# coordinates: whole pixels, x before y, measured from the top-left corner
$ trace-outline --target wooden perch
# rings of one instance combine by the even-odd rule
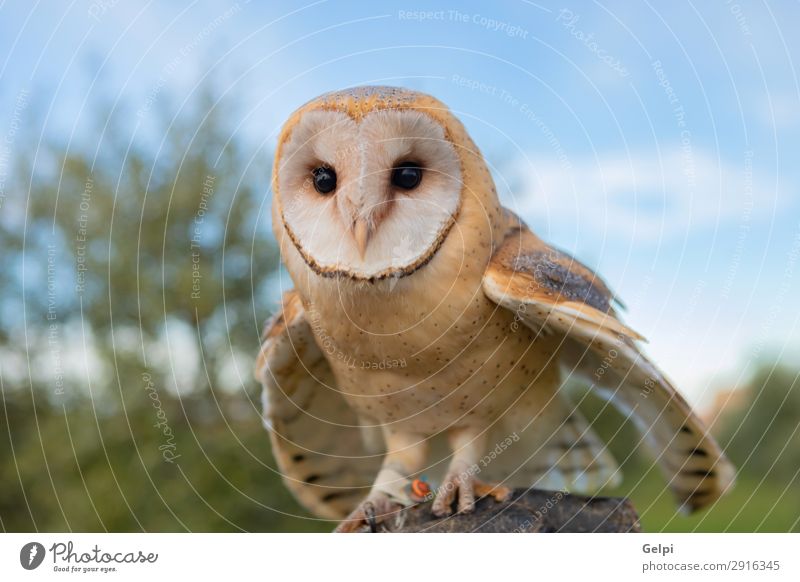
[[[447,518],[435,518],[431,512],[430,503],[421,504],[405,510],[377,527],[377,532],[407,532],[451,533],[462,532],[500,533],[573,532],[641,532],[638,515],[630,501],[624,498],[592,497],[573,495],[558,491],[516,489],[509,501],[501,502],[488,498],[478,500],[474,513],[453,515]],[[363,531],[371,531],[367,526]]]

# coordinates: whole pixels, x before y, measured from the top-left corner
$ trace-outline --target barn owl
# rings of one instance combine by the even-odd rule
[[[481,495],[505,500],[518,485],[588,493],[620,481],[618,465],[564,392],[563,383],[572,373],[586,378],[595,391],[633,418],[682,509],[693,511],[714,501],[733,483],[734,469],[673,385],[636,347],[643,338],[619,320],[616,297],[596,274],[567,254],[547,245],[511,212],[502,207],[486,163],[459,120],[439,100],[422,93],[391,87],[361,87],[326,94],[304,105],[287,120],[280,135],[274,164],[272,223],[284,263],[294,285],[265,329],[255,372],[264,389],[264,419],[283,480],[299,501],[317,516],[339,520],[338,531],[354,531],[384,519],[410,504],[432,498],[431,511],[438,517],[471,510]],[[419,479],[431,484],[430,495],[420,495]]]

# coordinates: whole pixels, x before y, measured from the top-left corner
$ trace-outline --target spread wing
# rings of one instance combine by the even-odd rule
[[[563,364],[587,378],[598,392],[631,417],[643,434],[644,440],[655,457],[681,507],[689,511],[705,506],[719,497],[734,481],[734,469],[689,406],[667,379],[637,348],[636,341],[644,339],[620,321],[613,307],[614,296],[595,273],[568,255],[549,246],[532,233],[516,216],[508,211],[508,230],[505,240],[496,251],[484,276],[482,289],[491,300],[515,313],[517,318],[540,333],[556,333],[560,339],[559,357]]]
[[[284,294],[281,309],[265,326],[262,346],[256,364],[256,379],[263,384],[264,422],[270,436],[273,452],[285,483],[298,500],[319,517],[340,519],[348,515],[370,488],[380,465],[382,454],[367,450],[360,421],[339,392],[330,366],[316,342],[299,297],[295,291]]]

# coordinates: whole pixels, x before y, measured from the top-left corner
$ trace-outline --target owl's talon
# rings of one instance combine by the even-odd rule
[[[394,501],[387,494],[380,492],[372,492],[356,509],[335,528],[334,533],[352,533],[359,532],[366,525],[372,533],[378,532],[378,525],[390,518],[395,517],[404,506]]]
[[[452,502],[457,500],[457,513],[470,513],[474,511],[476,499],[489,496],[499,502],[507,501],[511,497],[512,489],[502,485],[485,483],[469,475],[461,474],[451,474],[446,477],[435,498],[432,508],[433,514],[438,517],[446,517],[453,514]]]
[[[375,509],[373,503],[369,501],[365,501],[363,506],[365,515],[366,521],[369,526],[372,533],[377,533],[377,521],[375,515]]]
[[[452,506],[454,501],[457,501],[457,508],[458,512],[465,513],[471,512],[474,508],[474,503],[475,499],[474,492],[474,478],[466,472],[450,472],[445,478],[434,499],[432,510],[433,514],[438,517],[445,517],[453,514],[453,510]]]

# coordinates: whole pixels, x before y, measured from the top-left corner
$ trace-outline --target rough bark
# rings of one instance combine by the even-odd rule
[[[437,518],[432,515],[429,503],[409,508],[385,523],[377,526],[377,532],[418,532],[441,533],[469,532],[498,533],[585,532],[641,532],[638,515],[630,501],[624,498],[588,497],[573,495],[558,491],[518,489],[508,502],[500,502],[487,498],[478,500],[474,513],[454,515],[446,518]]]

